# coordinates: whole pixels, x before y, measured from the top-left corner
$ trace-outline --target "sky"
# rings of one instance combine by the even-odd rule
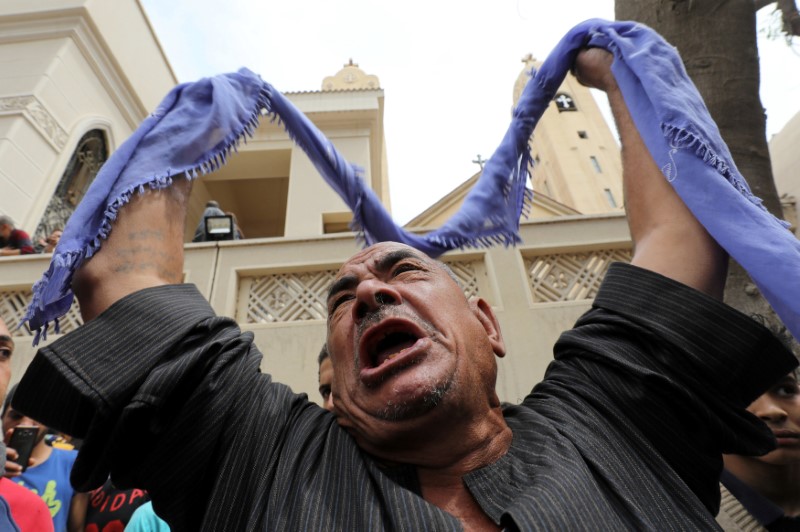
[[[479,155],[486,160],[498,146],[509,123],[514,83],[522,70],[522,58],[529,53],[543,60],[568,29],[587,18],[614,19],[613,0],[494,0],[442,0],[391,2],[375,0],[298,0],[279,2],[264,0],[141,0],[175,73],[181,83],[247,66],[282,92],[320,90],[322,79],[339,71],[351,58],[365,73],[377,75],[386,97],[384,121],[393,216],[404,224],[480,169],[473,161]],[[759,38],[762,67],[762,101],[768,113],[767,137],[777,133],[800,108],[800,45],[789,48],[784,41]],[[759,12],[762,20],[770,7]]]

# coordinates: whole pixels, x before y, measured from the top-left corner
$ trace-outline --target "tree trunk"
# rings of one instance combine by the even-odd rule
[[[615,0],[615,15],[618,20],[633,20],[644,23],[657,31],[679,50],[689,76],[694,81],[732,154],[737,167],[747,180],[754,194],[762,199],[768,210],[779,217],[783,216],[772,174],[766,137],[766,118],[759,94],[760,80],[755,5],[754,1],[738,0]],[[725,295],[725,302],[748,314],[770,314],[768,307],[750,279],[741,267],[732,260]]]

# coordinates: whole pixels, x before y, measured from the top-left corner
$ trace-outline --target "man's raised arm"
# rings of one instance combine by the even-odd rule
[[[130,202],[121,209],[107,240],[96,254],[76,272],[73,282],[73,289],[79,301],[82,317],[86,323],[94,318],[121,298],[142,289],[161,285],[182,283],[184,257],[184,233],[187,204],[192,184],[182,176],[176,176],[172,186],[161,190],[146,189],[143,193],[133,195]]]
[[[727,255],[693,215],[658,168],[639,134],[611,70],[613,58],[609,52],[595,47],[580,52],[576,60],[575,69],[578,80],[585,85],[604,91],[607,95],[621,139],[625,203],[629,226],[634,245],[633,264],[659,273],[717,298],[722,298],[727,268]]]

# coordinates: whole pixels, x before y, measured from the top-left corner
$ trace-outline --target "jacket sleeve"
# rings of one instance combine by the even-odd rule
[[[762,454],[774,448],[774,439],[766,426],[745,408],[771,385],[797,365],[797,361],[768,330],[745,315],[715,299],[658,274],[631,265],[615,264],[609,271],[590,311],[580,318],[573,329],[564,333],[555,346],[555,361],[549,366],[544,382],[536,387],[532,396],[557,401],[566,412],[566,405],[581,405],[564,413],[576,427],[590,426],[591,420],[579,420],[590,409],[604,419],[611,430],[624,435],[645,455],[653,448],[712,512],[719,504],[718,478],[722,467],[721,453]]]
[[[75,488],[85,492],[102,484],[109,474],[118,486],[148,489],[159,512],[178,530],[198,530],[211,497],[225,473],[222,469],[236,458],[228,455],[241,446],[242,434],[253,432],[252,426],[259,426],[259,447],[266,457],[279,440],[293,408],[308,403],[305,396],[292,394],[290,390],[259,371],[261,354],[254,345],[252,334],[241,332],[233,320],[217,316],[193,285],[169,285],[142,290],[118,301],[97,318],[39,351],[21,382],[14,401],[17,408],[52,427],[85,440],[70,477]],[[251,413],[254,401],[258,402],[258,414]]]

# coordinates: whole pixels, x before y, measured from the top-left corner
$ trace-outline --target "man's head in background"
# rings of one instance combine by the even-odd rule
[[[800,370],[796,367],[794,371],[785,376],[748,406],[748,410],[766,423],[776,437],[777,449],[760,457],[753,458],[765,464],[788,465],[800,471]],[[754,315],[753,318],[766,326],[796,357],[800,358],[800,344],[790,333],[786,327],[773,312],[768,316]]]
[[[319,386],[319,391],[323,401],[323,406],[327,411],[334,411],[334,398],[332,390],[333,376],[333,369],[332,364],[326,344],[323,344],[322,348],[319,354],[318,358],[319,374],[318,372]]]
[[[747,410],[764,422],[773,433],[777,445],[775,450],[761,456],[724,455],[725,468],[735,476],[763,495],[773,499],[781,490],[775,487],[784,479],[796,479],[800,468],[800,370],[796,369],[783,377],[749,405]],[[754,319],[765,326],[780,339],[783,344],[800,358],[800,345],[788,332],[786,328],[775,315],[766,316],[752,315]]]
[[[55,248],[60,240],[63,233],[63,230],[59,228],[55,228],[47,237],[43,242],[44,246],[42,252],[45,253],[51,253]]]
[[[4,239],[8,239],[15,228],[15,224],[13,220],[10,216],[6,215],[0,215],[0,236]]]
[[[800,370],[795,369],[792,373],[787,374],[749,405],[747,410],[765,423],[774,434],[777,445],[776,449],[762,456],[753,456],[725,455],[725,466],[738,477],[749,477],[764,466],[786,466],[800,470]]]

